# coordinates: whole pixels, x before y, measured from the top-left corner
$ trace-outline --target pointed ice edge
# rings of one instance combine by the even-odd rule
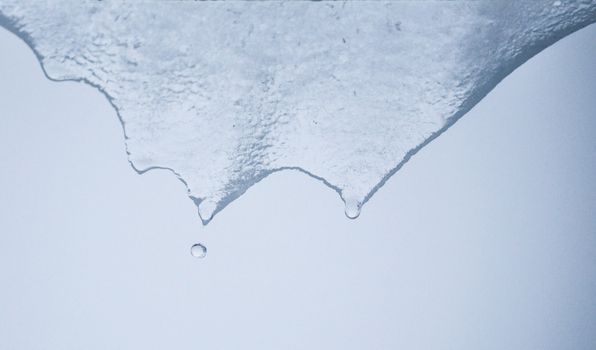
[[[126,134],[126,123],[112,97],[99,85],[85,78],[68,78],[62,79],[50,77],[44,65],[43,57],[36,48],[35,41],[30,34],[20,28],[17,21],[6,16],[2,13],[0,0],[0,25],[20,38],[27,44],[34,53],[47,79],[56,82],[67,81],[82,82],[95,88],[104,95],[116,112],[122,127],[128,161],[136,173],[142,174],[150,170],[159,169],[171,171],[185,186],[190,197],[198,207],[200,216],[204,225],[208,224],[216,214],[241,195],[249,188],[269,175],[282,170],[296,170],[322,182],[338,193],[346,205],[346,216],[353,219],[359,216],[361,207],[398,171],[421,149],[447,130],[480,101],[502,80],[522,64],[543,50],[564,37],[584,27],[596,22],[596,1],[583,1],[582,4],[589,8],[589,15],[582,20],[549,33],[550,35],[537,40],[526,46],[522,52],[518,54],[505,65],[501,66],[499,74],[494,74],[481,85],[476,87],[473,92],[469,95],[454,114],[447,118],[445,124],[439,129],[428,136],[425,140],[409,150],[401,160],[390,170],[382,178],[363,198],[359,199],[325,179],[301,167],[295,166],[284,166],[262,172],[247,183],[241,185],[234,191],[217,201],[193,196],[187,182],[182,175],[172,168],[164,166],[152,166],[141,168],[137,167],[132,160],[127,141],[129,138]]]

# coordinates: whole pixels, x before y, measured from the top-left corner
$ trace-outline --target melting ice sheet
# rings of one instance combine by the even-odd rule
[[[319,2],[287,1],[265,2],[145,2],[0,0],[0,24],[26,41],[36,53],[48,77],[55,80],[81,80],[97,88],[105,94],[118,113],[124,129],[129,160],[138,173],[154,168],[171,169],[186,185],[205,224],[213,215],[270,173],[284,169],[298,169],[318,179],[338,192],[346,204],[346,215],[356,218],[362,206],[414,153],[454,123],[516,67],[563,36],[596,21],[596,0],[570,1],[355,2]]]

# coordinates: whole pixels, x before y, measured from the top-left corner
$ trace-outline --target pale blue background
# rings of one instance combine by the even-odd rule
[[[203,228],[182,184],[164,170],[138,176],[126,162],[120,124],[105,98],[91,87],[72,82],[56,83],[46,80],[32,52],[16,36],[0,29],[0,349],[509,349],[596,349],[596,38],[596,26],[591,26],[557,43],[514,72],[450,130],[422,150],[367,203],[360,218],[353,222],[344,217],[343,206],[336,193],[302,174],[289,172],[275,174],[255,186]],[[199,240],[210,248],[206,260],[190,257],[189,247]]]

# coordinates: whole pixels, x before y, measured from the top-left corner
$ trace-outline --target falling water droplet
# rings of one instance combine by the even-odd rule
[[[201,244],[197,244],[199,243],[195,244],[191,247],[191,255],[197,258],[203,258],[206,256],[207,252],[207,248]]]

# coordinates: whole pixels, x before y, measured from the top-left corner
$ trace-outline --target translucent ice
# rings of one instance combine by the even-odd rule
[[[346,204],[346,216],[357,217],[361,207],[414,153],[453,124],[516,67],[563,36],[596,21],[596,0],[557,1],[367,2],[318,2],[288,1],[266,2],[121,2],[0,0],[0,24],[24,39],[35,51],[48,77],[55,80],[81,80],[101,90],[115,108],[124,128],[129,161],[139,173],[155,168],[170,169],[186,184],[204,222],[268,174],[283,169],[298,169],[318,179],[338,192]]]

